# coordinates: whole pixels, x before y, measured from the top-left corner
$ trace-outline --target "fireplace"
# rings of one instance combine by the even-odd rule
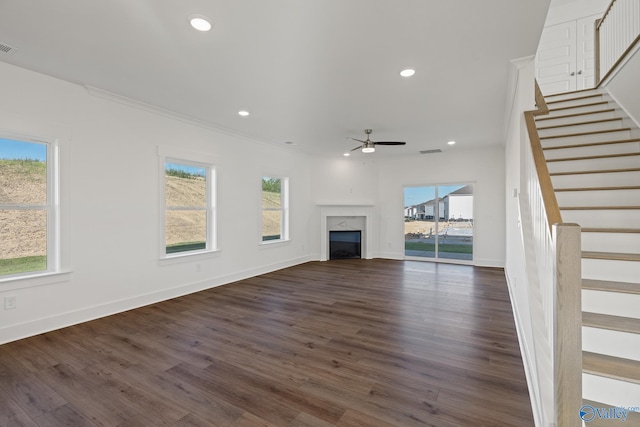
[[[361,258],[361,230],[341,230],[337,231],[329,231],[329,259],[346,259]]]
[[[355,232],[359,232],[360,248],[357,258],[368,259],[372,259],[373,255],[372,246],[375,242],[375,236],[371,231],[375,229],[374,218],[374,205],[327,205],[319,205],[320,209],[320,261],[326,261],[334,258],[330,253],[330,233],[336,231]],[[341,242],[353,245],[354,242]]]

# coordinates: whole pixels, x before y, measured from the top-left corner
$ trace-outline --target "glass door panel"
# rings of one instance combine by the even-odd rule
[[[473,185],[457,184],[459,185],[442,185],[411,187],[404,187],[404,222],[405,256],[411,257],[473,260]]]

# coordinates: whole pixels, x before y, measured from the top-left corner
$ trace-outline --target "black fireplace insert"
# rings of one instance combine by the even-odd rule
[[[329,231],[329,259],[344,259],[361,258],[361,230],[342,230],[338,231]]]

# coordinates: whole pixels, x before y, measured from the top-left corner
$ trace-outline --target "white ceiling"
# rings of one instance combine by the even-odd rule
[[[89,0],[0,0],[0,42],[16,49],[12,54],[0,54],[2,61],[84,85],[91,86],[178,113],[279,146],[320,155],[339,156],[358,144],[344,137],[364,138],[364,128],[373,128],[372,140],[407,141],[405,147],[379,147],[374,156],[397,154],[416,154],[421,150],[441,148],[454,150],[502,144],[509,60],[534,55],[550,0]],[[193,30],[186,19],[193,14],[207,15],[214,22],[212,31],[204,33]],[[409,66],[418,70],[413,78],[400,78],[399,71]],[[238,109],[248,109],[252,114],[245,118],[237,116]],[[452,149],[445,144],[453,138],[458,142]]]

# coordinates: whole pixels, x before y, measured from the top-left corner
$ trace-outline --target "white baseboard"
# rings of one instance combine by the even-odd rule
[[[228,284],[285,268],[317,260],[314,256],[305,256],[273,264],[267,265],[191,283],[182,284],[173,288],[129,298],[92,306],[47,317],[33,320],[24,323],[11,325],[0,329],[0,345],[6,343],[100,318],[185,295]]]

